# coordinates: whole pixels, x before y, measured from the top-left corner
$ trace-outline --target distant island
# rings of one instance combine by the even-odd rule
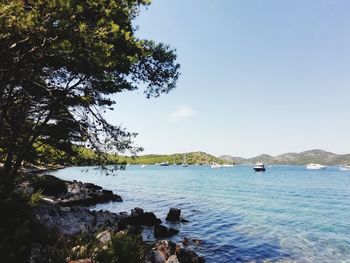
[[[305,151],[298,153],[285,153],[280,155],[274,156],[264,154],[251,158],[233,157],[229,155],[224,155],[217,157],[222,160],[223,160],[237,164],[253,164],[258,162],[262,162],[270,164],[278,164],[285,165],[289,164],[294,165],[305,165],[309,163],[317,163],[325,165],[343,165],[350,164],[350,154],[346,154],[342,155],[333,153],[318,149],[313,150]]]
[[[224,160],[204,152],[199,151],[197,152],[179,153],[164,155],[157,154],[141,155],[133,158],[129,157],[120,157],[120,161],[121,160],[130,164],[154,164],[168,162],[166,163],[173,164],[180,165],[185,163],[189,165],[207,165],[216,163],[219,164],[233,163],[229,160]]]

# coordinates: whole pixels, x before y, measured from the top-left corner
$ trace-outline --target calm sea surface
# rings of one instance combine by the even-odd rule
[[[124,202],[99,205],[95,209],[104,209],[116,212],[129,211],[135,207],[141,207],[146,211],[153,211],[163,222],[170,207],[181,208],[183,217],[191,221],[187,223],[170,225],[179,229],[181,233],[174,237],[174,241],[181,241],[184,237],[203,240],[202,244],[192,247],[196,252],[205,256],[208,262],[350,262],[350,171],[339,171],[338,167],[329,167],[324,170],[307,170],[301,166],[273,166],[264,173],[254,173],[250,166],[239,166],[215,169],[205,166],[184,167],[176,166],[163,167],[157,166],[128,166],[126,171],[120,171],[114,176],[102,175],[97,169],[82,167],[74,167],[56,171],[51,173],[63,179],[95,183],[122,196]],[[144,236],[149,239],[153,239],[151,229],[146,229]]]

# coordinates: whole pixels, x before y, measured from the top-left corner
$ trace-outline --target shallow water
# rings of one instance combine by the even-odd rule
[[[329,167],[324,170],[307,170],[301,166],[273,166],[264,173],[254,173],[249,165],[215,169],[205,166],[182,167],[178,166],[161,167],[157,166],[128,166],[126,171],[118,171],[117,176],[107,176],[92,168],[86,171],[86,167],[71,167],[51,173],[63,179],[95,183],[122,196],[124,202],[98,205],[95,209],[106,209],[114,212],[129,211],[135,207],[141,207],[146,211],[153,211],[163,222],[170,207],[180,208],[184,217],[191,222],[171,225],[180,230],[180,234],[174,237],[174,241],[179,241],[185,237],[203,240],[202,244],[191,248],[205,256],[208,262],[350,262],[350,171],[339,171],[338,167]],[[152,239],[152,230],[144,232],[146,238]]]

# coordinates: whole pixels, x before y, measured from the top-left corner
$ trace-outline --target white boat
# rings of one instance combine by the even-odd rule
[[[148,165],[141,165],[141,168],[143,168],[147,166]]]
[[[306,169],[315,170],[325,169],[326,167],[326,166],[318,164],[311,163],[307,165],[306,168]]]
[[[235,166],[232,164],[222,164],[221,167],[227,168]]]
[[[266,169],[263,163],[256,163],[256,164],[253,168],[255,172],[265,172]]]
[[[350,165],[347,165],[339,167],[339,170],[344,171],[350,171]]]
[[[158,165],[162,166],[169,166],[169,162],[167,161],[165,162],[163,162]]]
[[[223,167],[219,164],[215,164],[211,165],[211,168],[219,168]]]

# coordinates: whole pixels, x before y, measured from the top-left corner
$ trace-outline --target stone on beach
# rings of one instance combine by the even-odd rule
[[[175,243],[171,241],[162,240],[157,243],[151,252],[147,255],[146,263],[204,263],[205,261],[204,257],[198,256],[195,252],[185,249],[181,248]]]

